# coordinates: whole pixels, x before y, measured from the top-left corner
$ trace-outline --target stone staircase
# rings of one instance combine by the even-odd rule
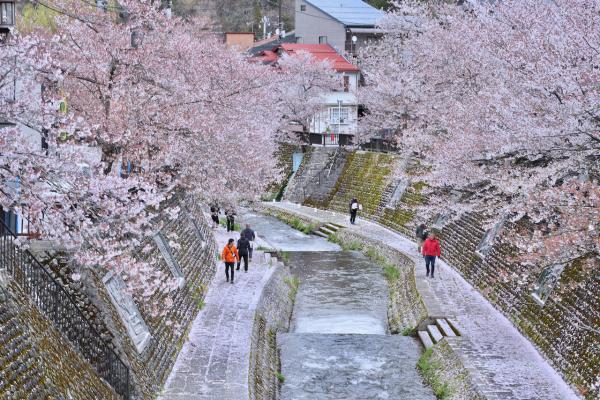
[[[306,199],[311,198],[313,202],[321,202],[326,200],[333,189],[341,173],[343,166],[346,154],[345,150],[338,148],[312,148],[311,152],[307,153],[301,167],[291,179],[283,195],[283,199],[297,203],[303,203]]]
[[[461,330],[455,320],[450,318],[435,318],[421,325],[420,329],[417,332],[419,338],[421,342],[427,350],[439,342],[445,337],[454,337],[461,336]]]
[[[321,237],[325,238],[329,238],[329,236],[336,233],[339,229],[343,228],[343,226],[338,224],[332,223],[327,223],[318,227],[313,233],[314,234]]]
[[[349,202],[355,196],[363,206],[363,210],[358,214],[371,218],[384,208],[379,206],[387,201],[382,197],[386,187],[390,185],[389,176],[393,169],[393,166],[396,161],[397,157],[392,155],[364,152],[355,152],[349,156],[343,173],[336,186],[336,190],[329,204],[328,208],[344,213],[348,213]]]

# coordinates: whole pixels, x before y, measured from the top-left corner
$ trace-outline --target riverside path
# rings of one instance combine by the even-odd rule
[[[417,287],[426,302],[435,303],[441,313],[454,316],[460,325],[464,338],[459,347],[454,349],[471,375],[474,384],[488,399],[509,400],[570,400],[579,398],[562,378],[539,353],[533,345],[496,309],[452,268],[440,260],[436,268],[436,280],[426,279],[422,258],[416,251],[416,244],[396,233],[375,223],[360,218],[357,225],[350,225],[346,215],[324,210],[320,210],[287,202],[263,204],[267,207],[279,209],[320,222],[333,222],[364,236],[380,241],[404,253],[416,263],[416,277]]]

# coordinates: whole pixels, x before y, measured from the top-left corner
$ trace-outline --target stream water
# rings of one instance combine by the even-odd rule
[[[306,235],[295,230],[274,218],[247,213],[243,219],[243,223],[250,223],[260,237],[275,249],[289,252],[289,264],[293,274],[298,277],[300,283],[292,317],[290,333],[278,334],[277,341],[281,356],[281,372],[285,379],[281,389],[281,399],[339,400],[396,399],[427,400],[436,398],[429,388],[424,385],[416,369],[416,364],[421,352],[420,344],[413,338],[387,334],[388,286],[383,276],[382,269],[359,252],[346,251],[320,237]]]

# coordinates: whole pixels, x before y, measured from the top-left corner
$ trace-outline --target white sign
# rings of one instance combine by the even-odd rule
[[[181,269],[177,261],[172,254],[170,249],[164,237],[161,233],[157,233],[153,238],[167,265],[173,276],[178,282],[179,288],[183,287],[185,283],[185,279]]]
[[[113,304],[120,316],[122,321],[126,327],[129,335],[139,353],[143,352],[151,337],[149,330],[143,319],[139,310],[132,297],[126,290],[125,284],[120,276],[111,271],[103,278],[103,282],[109,293]]]

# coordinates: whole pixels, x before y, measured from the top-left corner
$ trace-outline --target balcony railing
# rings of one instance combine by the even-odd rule
[[[129,369],[114,351],[109,347],[76,304],[74,300],[58,281],[54,279],[50,273],[27,249],[23,249],[16,243],[17,237],[4,222],[0,220],[0,268],[6,271],[22,289],[30,299],[46,317],[52,321],[57,330],[70,340],[78,351],[92,366],[101,377],[124,399],[128,400],[130,396],[129,377]]]

